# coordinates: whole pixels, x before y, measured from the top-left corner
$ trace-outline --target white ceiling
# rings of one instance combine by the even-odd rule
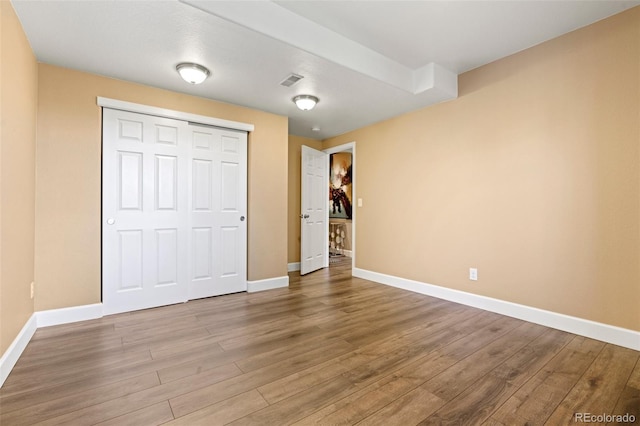
[[[317,139],[330,137],[456,96],[456,75],[514,53],[638,5],[640,1],[525,0],[495,1],[207,1],[200,0],[122,1],[11,0],[37,58],[43,62],[249,107],[288,116],[290,133]],[[211,69],[214,76],[197,87],[181,81],[174,68],[178,62],[197,62]],[[290,99],[297,94],[314,94],[322,100],[313,111],[299,112]],[[305,78],[289,89],[278,84],[292,72]]]

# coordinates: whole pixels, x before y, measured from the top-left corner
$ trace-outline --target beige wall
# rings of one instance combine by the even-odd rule
[[[288,135],[288,142],[288,213],[287,217],[288,223],[288,263],[300,262],[300,231],[301,224],[299,216],[301,212],[300,182],[301,180],[301,146],[305,145],[318,150],[322,150],[322,142],[320,141],[293,135]]]
[[[363,208],[357,208],[357,267],[509,301],[634,330],[640,330],[640,106],[640,7],[629,11],[459,76],[459,99],[402,116],[325,141],[323,149],[355,140],[357,144],[357,196],[363,199]],[[479,281],[468,281],[468,267],[479,268]],[[393,164],[399,152],[404,153],[402,164]]]
[[[252,281],[283,276],[287,273],[287,242],[281,237],[287,233],[286,217],[281,214],[287,206],[287,118],[246,108],[48,65],[39,64],[39,79],[36,236],[35,276],[38,289],[35,306],[36,311],[95,303],[101,300],[100,275],[100,212],[101,112],[95,101],[98,96],[254,124],[256,130],[249,135],[248,232],[248,279]]]
[[[33,280],[34,262],[35,160],[37,93],[37,63],[10,2],[0,0],[0,208],[0,354],[4,353],[33,313],[34,305],[30,295],[30,285]]]

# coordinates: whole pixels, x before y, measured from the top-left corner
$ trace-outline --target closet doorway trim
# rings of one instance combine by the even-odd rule
[[[254,131],[254,125],[252,124],[210,117],[201,115],[182,112],[173,110],[150,106],[102,97],[97,97],[97,104],[101,107],[143,114],[179,120],[223,128],[250,132]]]

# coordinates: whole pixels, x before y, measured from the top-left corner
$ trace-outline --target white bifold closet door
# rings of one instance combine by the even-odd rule
[[[105,315],[182,302],[192,299],[246,290],[246,158],[247,140],[245,132],[195,125],[183,121],[103,108],[102,254],[102,280],[103,308]]]

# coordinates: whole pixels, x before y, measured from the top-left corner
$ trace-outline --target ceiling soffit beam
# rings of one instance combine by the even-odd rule
[[[458,75],[450,71],[444,67],[436,63],[432,62],[423,67],[417,69],[413,71],[413,87],[414,89],[412,93],[416,94],[432,90],[436,90],[446,96],[444,100],[449,100],[457,98],[458,94]]]
[[[415,70],[405,66],[379,53],[310,20],[294,13],[270,1],[260,1],[254,2],[234,1],[178,0],[182,3],[300,49],[372,78],[414,94],[418,94],[435,89],[439,92],[448,94],[450,99],[457,97],[457,75],[437,64],[432,63]]]

